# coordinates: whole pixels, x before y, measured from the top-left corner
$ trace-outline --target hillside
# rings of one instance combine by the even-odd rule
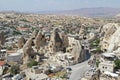
[[[41,11],[37,13],[44,14],[65,14],[78,15],[84,16],[95,17],[112,17],[118,14],[119,12],[120,14],[120,8],[107,8],[103,7],[100,7],[96,8],[84,8],[72,10],[56,11]]]

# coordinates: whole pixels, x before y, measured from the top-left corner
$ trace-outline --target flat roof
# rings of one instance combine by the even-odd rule
[[[113,53],[103,53],[102,55],[106,57],[114,57],[115,54]]]
[[[17,56],[22,54],[20,53],[13,53],[9,54],[9,56]]]
[[[46,74],[43,73],[37,74],[32,73],[31,70],[27,70],[29,71],[26,71],[28,77],[32,79],[39,80],[40,80],[44,79],[49,78]]]
[[[113,73],[108,71],[105,71],[104,74],[109,75],[113,77],[118,77],[118,74]]]
[[[103,64],[108,65],[114,66],[114,62],[110,61],[106,61],[99,63],[105,65]]]
[[[1,53],[2,52],[6,51],[6,49],[1,49]]]
[[[36,80],[40,80],[48,78],[48,76],[47,75],[43,73],[39,74],[29,73],[29,78],[35,79]]]
[[[35,80],[40,80],[48,78],[48,76],[46,74],[42,73],[40,75],[39,73],[39,78],[38,78]]]
[[[0,66],[3,66],[5,63],[5,61],[0,61]]]

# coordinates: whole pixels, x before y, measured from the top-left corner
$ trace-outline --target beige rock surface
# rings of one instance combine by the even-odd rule
[[[20,49],[24,46],[25,42],[25,41],[24,37],[20,37],[18,40],[18,43],[17,44],[19,49]]]
[[[111,52],[118,49],[120,46],[120,26],[118,24],[112,23],[110,23],[104,26],[103,27],[104,36],[101,42],[102,49],[105,49],[109,52]]]
[[[5,35],[3,31],[1,31],[0,34],[0,40],[2,46],[5,42]]]
[[[26,63],[29,61],[30,57],[30,56],[34,54],[34,51],[32,47],[32,38],[28,39],[28,40],[23,47],[23,54],[24,52],[23,57],[24,55],[23,59],[23,62]]]
[[[62,50],[68,46],[68,39],[67,35],[66,35],[63,33],[59,32],[59,30],[60,29],[56,28],[53,30],[53,34],[52,32],[49,45],[50,52],[53,53],[59,51],[64,51]]]
[[[41,48],[45,46],[46,40],[44,35],[39,31],[34,41],[35,45],[35,48],[37,49],[37,53],[40,49],[41,46]]]
[[[79,41],[80,40],[75,40],[74,38],[70,38],[69,36],[69,47],[66,49],[74,56],[75,60],[76,64],[77,63],[82,61],[85,60],[86,56],[84,49],[82,49],[82,47]]]

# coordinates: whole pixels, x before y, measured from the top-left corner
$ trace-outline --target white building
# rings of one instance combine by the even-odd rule
[[[1,49],[0,52],[0,59],[4,59],[5,58],[6,50],[7,49]]]
[[[0,75],[4,74],[3,73],[4,68],[5,70],[5,65],[4,67],[5,63],[5,61],[0,61]]]
[[[49,77],[45,74],[43,73],[41,68],[35,67],[34,67],[31,69],[26,70],[26,74],[27,80],[48,80]],[[37,68],[37,69],[36,70],[36,68]],[[37,72],[37,70],[38,70],[38,71]]]
[[[105,62],[102,62],[99,64],[99,68],[102,73],[104,73],[106,71],[113,72],[114,70],[114,65],[115,67],[114,62],[110,61],[104,61]]]
[[[18,74],[14,76],[13,75],[12,80],[22,80],[23,77],[19,74]]]
[[[16,53],[13,53],[7,54],[6,58],[7,62],[15,62],[20,63],[22,60],[22,53],[14,52]]]

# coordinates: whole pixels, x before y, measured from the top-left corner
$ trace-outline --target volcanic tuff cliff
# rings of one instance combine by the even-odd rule
[[[108,23],[110,24],[105,24],[107,25],[103,26],[102,31],[101,33],[104,35],[102,40],[101,43],[102,49],[107,50],[107,52],[111,52],[119,49],[120,47],[120,26],[118,24],[112,23]]]

